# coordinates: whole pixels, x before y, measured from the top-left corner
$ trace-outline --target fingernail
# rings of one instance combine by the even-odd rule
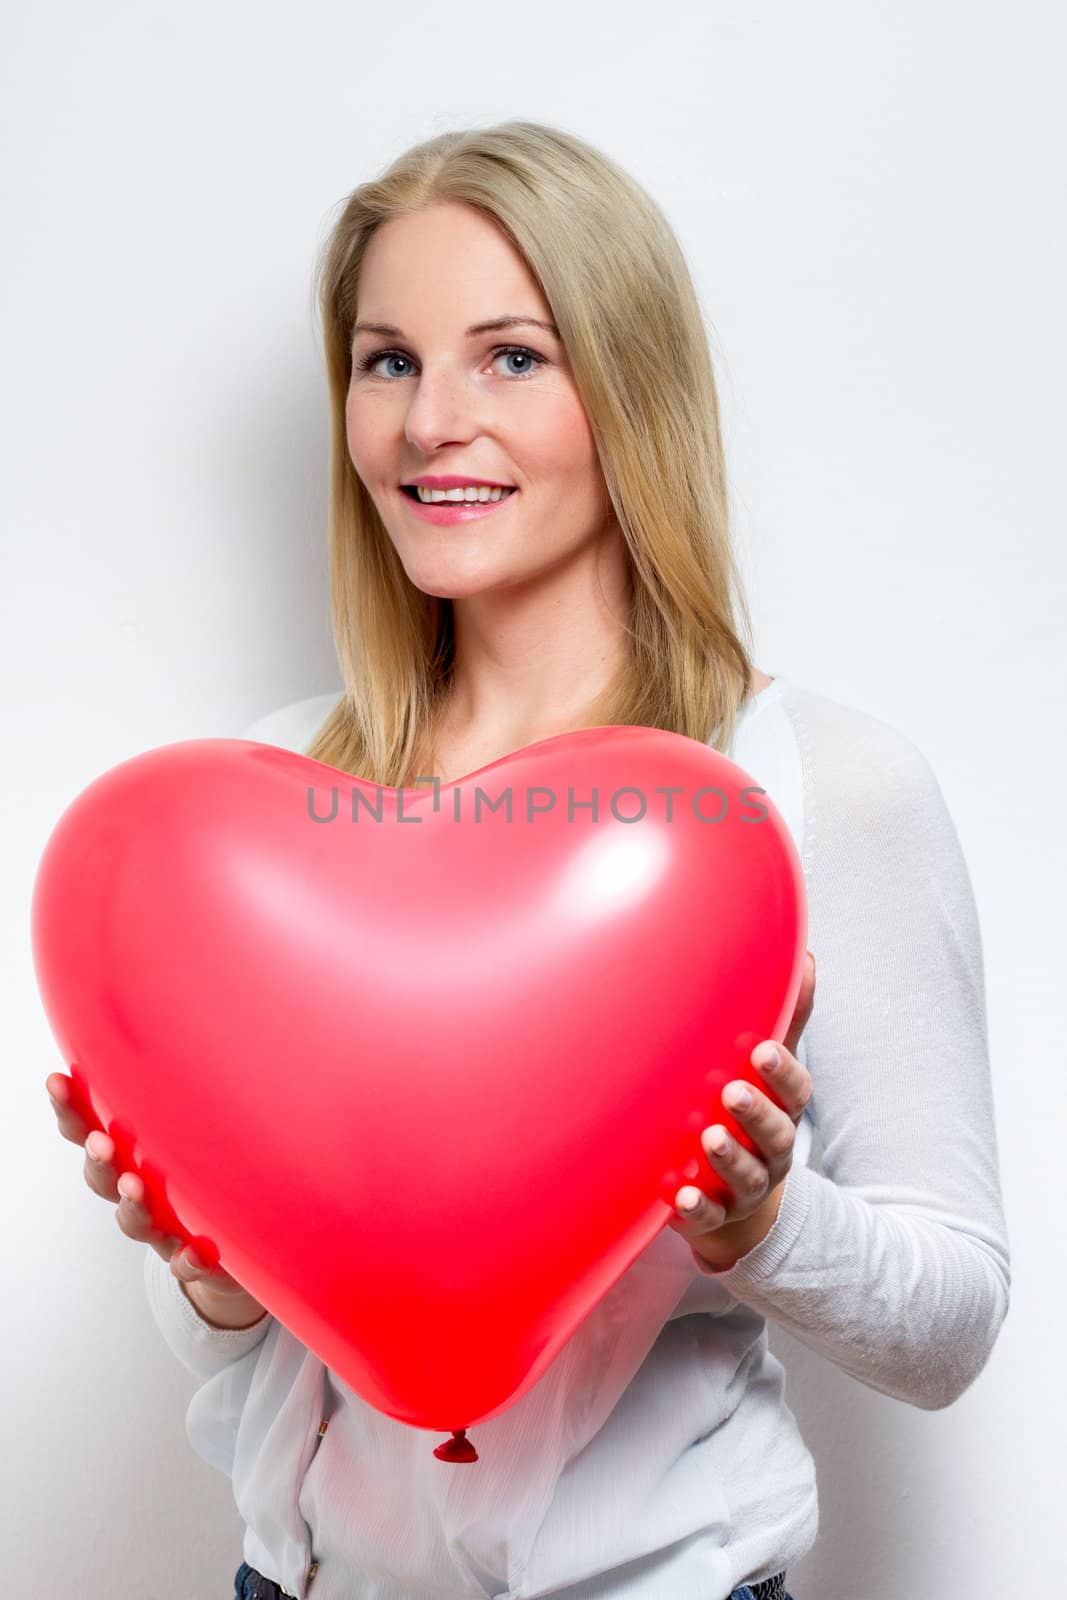
[[[731,1089],[728,1104],[730,1109],[749,1109],[753,1103],[753,1096],[748,1088]]]
[[[772,1049],[767,1054],[765,1058],[756,1064],[760,1070],[769,1073],[773,1073],[780,1065],[780,1057],[777,1049]]]
[[[699,1190],[689,1187],[684,1187],[678,1191],[676,1202],[678,1211],[691,1212],[696,1210],[700,1204],[701,1194]]]

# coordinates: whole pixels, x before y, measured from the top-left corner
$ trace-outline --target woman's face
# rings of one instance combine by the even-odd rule
[[[552,322],[552,313],[518,253],[494,224],[470,206],[448,202],[390,220],[376,230],[362,261],[346,418],[349,453],[412,582],[425,593],[457,599],[520,585],[548,576],[592,551],[607,535],[621,538],[600,469],[590,429],[558,338],[544,327],[525,324],[470,333],[473,326],[506,316]],[[428,520],[400,486],[426,474],[510,486],[516,491],[484,515],[447,524]],[[396,331],[384,334],[360,328],[363,323],[389,325]]]

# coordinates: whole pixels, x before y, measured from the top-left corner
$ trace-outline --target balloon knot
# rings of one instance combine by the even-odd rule
[[[479,1460],[477,1452],[472,1443],[466,1436],[466,1428],[452,1429],[452,1437],[435,1448],[432,1454],[439,1459],[454,1463],[469,1463]]]

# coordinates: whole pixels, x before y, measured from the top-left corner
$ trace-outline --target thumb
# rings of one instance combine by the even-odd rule
[[[815,988],[815,958],[811,951],[806,951],[801,981],[792,1019],[783,1042],[786,1049],[793,1054],[810,1017],[813,1008]]]

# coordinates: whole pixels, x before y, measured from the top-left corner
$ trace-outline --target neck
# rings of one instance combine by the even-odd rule
[[[549,584],[541,574],[538,582],[453,601],[456,643],[452,688],[440,721],[455,735],[474,735],[518,747],[581,723],[583,714],[614,681],[625,662],[632,593],[628,562],[603,560],[587,559]]]

